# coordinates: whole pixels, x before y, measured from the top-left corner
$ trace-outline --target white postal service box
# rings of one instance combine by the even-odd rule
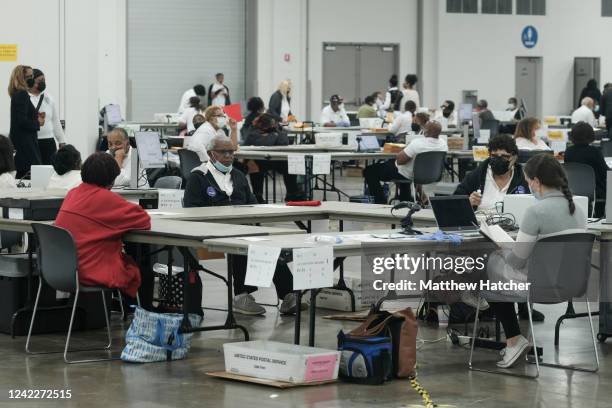
[[[315,382],[328,381],[337,379],[340,357],[340,352],[332,350],[261,340],[235,343],[227,343],[223,345],[226,372],[258,378],[288,382],[296,384]]]
[[[323,147],[338,147],[342,146],[342,141],[343,133],[329,133],[316,133],[315,138],[316,146]]]

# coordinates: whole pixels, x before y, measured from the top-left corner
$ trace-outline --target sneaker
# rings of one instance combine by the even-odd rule
[[[247,315],[261,315],[265,314],[265,308],[264,308],[256,303],[254,298],[251,294],[247,293],[243,293],[234,297],[233,304],[233,309],[235,313]]]
[[[489,306],[488,302],[483,298],[477,295],[470,291],[462,291],[460,297],[462,302],[476,309],[477,307],[481,311],[488,310]]]
[[[293,293],[288,293],[284,298],[280,307],[280,314],[295,314],[297,310],[297,296]],[[305,310],[307,308],[307,304],[303,303],[300,306],[301,310]]]
[[[507,347],[503,349],[500,353],[502,357],[501,361],[497,362],[497,366],[501,368],[510,368],[518,359],[524,352],[526,352],[529,346],[529,342],[524,336],[520,336],[516,344],[512,347]]]

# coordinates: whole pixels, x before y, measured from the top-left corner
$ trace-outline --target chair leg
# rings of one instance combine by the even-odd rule
[[[122,295],[120,291],[118,290],[117,289],[118,299],[120,304],[121,316],[122,321],[125,321],[127,316],[124,308]]]
[[[469,364],[469,370],[472,370],[481,371],[473,367],[472,363],[473,359],[473,355],[477,333],[478,326],[479,320],[479,311],[480,301],[481,297],[479,295],[479,298],[476,310],[475,317],[471,346],[469,361],[468,366]]]
[[[74,360],[69,360],[68,355],[69,345],[72,332],[75,314],[78,301],[79,291],[78,286],[75,295],[74,303],[72,311],[65,345],[64,352],[64,359],[65,363],[69,364],[73,364],[86,363],[108,361],[117,360],[120,358],[104,358],[96,359]],[[105,312],[107,327],[107,333],[110,341],[110,328],[106,305],[106,301],[104,298],[103,303]],[[72,351],[84,351],[105,350],[109,350],[110,344],[107,347],[83,350],[83,349]],[[104,292],[102,294],[104,297]]]
[[[477,333],[478,323],[479,307],[477,307],[476,312],[474,328],[472,338],[472,343],[469,360],[469,369],[472,371],[476,371],[489,373],[496,374],[506,375],[516,377],[536,379],[539,375],[539,366],[537,366],[537,372],[535,376],[523,374],[515,373],[509,371],[489,370],[487,369],[474,367],[472,359],[475,346],[475,342]],[[533,325],[531,319],[531,313],[529,310],[530,322],[530,326],[533,337]],[[535,338],[533,343],[535,349]],[[479,295],[479,304],[481,298]]]
[[[567,365],[548,363],[542,363],[542,367],[543,366],[554,368],[568,369],[571,370],[578,371],[596,373],[599,369],[599,358],[597,349],[597,345],[593,322],[589,300],[590,299],[586,298],[587,309],[588,315],[593,346],[595,358],[595,368],[587,368],[579,367],[571,365]]]
[[[111,331],[110,327],[109,314],[105,297],[105,292],[101,292],[103,308],[104,308],[104,312],[106,324],[108,343],[105,349],[110,349],[112,344],[112,338]]]
[[[539,376],[539,365],[540,367],[539,361],[539,357],[537,349],[537,345],[534,328],[532,317],[532,308],[530,300],[528,295],[527,304],[529,318],[529,322],[533,348],[535,356],[536,374],[534,378],[540,377]]]
[[[32,332],[35,320],[36,313],[38,305],[41,292],[42,284],[42,280],[43,279],[39,278],[39,283],[36,297],[30,325],[28,332],[25,348],[26,353],[33,354],[39,354],[37,353],[32,353],[29,348],[31,337]]]

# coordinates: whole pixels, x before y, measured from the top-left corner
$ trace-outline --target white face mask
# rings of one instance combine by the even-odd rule
[[[226,116],[222,116],[217,118],[217,124],[218,128],[222,129],[223,128],[227,125],[227,118]]]
[[[508,110],[512,110],[516,109],[516,106],[513,104],[508,104],[507,108]]]
[[[16,176],[16,171],[12,171],[8,173],[11,175],[14,179]]]

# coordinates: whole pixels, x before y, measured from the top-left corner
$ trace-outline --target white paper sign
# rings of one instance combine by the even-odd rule
[[[327,288],[333,286],[333,249],[330,245],[323,247],[293,249],[293,290],[300,290],[318,288]]]
[[[8,218],[10,219],[23,220],[24,218],[24,210],[20,208],[9,208],[8,211]]]
[[[313,154],[313,174],[326,175],[330,173],[331,161],[331,154]]]
[[[554,154],[557,154],[561,152],[566,152],[567,142],[563,141],[551,141],[550,144],[551,149],[553,150]]]
[[[249,245],[248,249],[247,268],[245,282],[246,285],[261,287],[269,287],[271,286],[278,259],[282,248],[253,245]]]
[[[479,144],[487,144],[489,143],[490,135],[490,130],[488,129],[480,129],[478,141]]]
[[[169,189],[158,189],[158,210],[169,209],[183,208],[182,201],[184,190]]]
[[[306,171],[305,156],[302,154],[288,154],[287,161],[288,159],[288,173],[298,175],[305,175]]]

